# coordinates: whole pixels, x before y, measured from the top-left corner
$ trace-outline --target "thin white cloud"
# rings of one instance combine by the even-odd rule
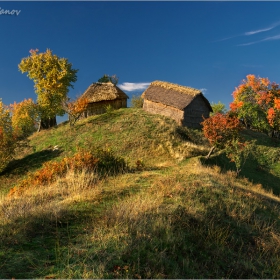
[[[207,94],[207,89],[206,88],[203,88],[199,89],[204,95]]]
[[[254,41],[256,42],[252,42],[236,45],[239,46],[247,46],[255,44],[261,42],[259,41]]]
[[[214,41],[215,42],[225,41],[236,37],[243,36],[241,35],[237,35],[233,36],[224,38]]]
[[[275,27],[271,27],[269,28],[261,29],[253,31],[247,32],[245,32],[245,35],[253,35],[259,33],[268,31],[274,28]]]
[[[243,44],[236,45],[239,46],[246,46],[251,45],[262,42],[267,41],[275,40],[279,40],[280,38],[280,34],[278,35],[277,35],[265,38],[261,40],[247,43]]]
[[[118,85],[119,88],[126,91],[130,91],[143,90],[147,88],[150,84],[151,83],[135,83],[125,82],[120,85]]]
[[[246,33],[244,35],[248,36],[249,35],[253,35],[258,33],[265,32],[271,30],[280,25],[280,22],[277,22],[275,23],[269,27],[262,29],[257,30],[248,32],[244,32]]]
[[[238,37],[245,36],[249,36],[254,35],[260,33],[269,31],[280,25],[280,21],[277,22],[266,28],[264,28],[243,33],[238,35],[228,37],[215,41],[216,42],[223,41]],[[258,41],[254,42],[252,42],[245,44],[237,45],[239,46],[243,46],[255,44],[256,42],[260,42]]]
[[[275,35],[275,36],[268,37],[262,40],[262,41],[275,40],[279,40],[280,38],[280,33],[279,35]]]

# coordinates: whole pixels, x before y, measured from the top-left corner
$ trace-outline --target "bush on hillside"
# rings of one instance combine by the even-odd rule
[[[44,163],[42,168],[34,173],[32,173],[25,179],[20,182],[15,188],[11,189],[9,195],[13,195],[15,193],[21,193],[25,189],[35,186],[40,186],[48,184],[53,182],[59,177],[64,177],[68,170],[79,171],[84,170],[88,172],[98,172],[96,173],[102,176],[105,175],[110,175],[122,172],[127,169],[127,165],[125,161],[122,157],[115,157],[111,151],[98,150],[98,151],[94,153],[89,151],[83,151],[81,150],[71,157],[64,157],[61,161],[57,162],[50,162]]]
[[[140,96],[135,96],[135,94],[132,98],[131,103],[132,104],[132,108],[142,108],[143,106],[143,102],[144,102],[142,97]]]
[[[109,149],[107,150],[99,150],[96,152],[96,156],[98,159],[97,166],[97,170],[98,174],[105,175],[107,174],[110,175],[124,172],[128,168],[127,164],[124,159],[125,158],[114,156],[113,152]]]
[[[115,109],[111,104],[105,106],[105,111],[107,114],[111,114]]]

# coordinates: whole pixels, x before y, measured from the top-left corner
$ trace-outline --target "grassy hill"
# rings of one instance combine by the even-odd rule
[[[238,178],[222,151],[215,154],[205,163],[204,157],[210,148],[200,131],[178,127],[173,120],[144,112],[140,109],[120,109],[111,113],[89,118],[81,121],[72,129],[65,123],[53,129],[34,134],[18,149],[16,158],[0,176],[0,278],[153,278],[280,278],[280,163],[279,142],[271,140],[264,135],[250,131],[244,131],[244,137],[257,140],[257,145]],[[125,159],[127,167],[117,173],[106,173],[68,170],[64,176],[57,176],[51,183],[28,186],[18,195],[11,195],[11,188],[17,189],[21,182],[39,170],[48,162],[61,162],[63,158],[72,156],[81,150],[91,151],[97,155],[101,149],[115,159]]]

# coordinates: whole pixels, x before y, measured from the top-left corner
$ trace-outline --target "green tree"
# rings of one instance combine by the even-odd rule
[[[140,96],[142,95],[137,96],[133,95],[131,102],[132,106],[132,108],[142,108],[143,106],[144,101],[142,97]]]
[[[212,101],[211,106],[213,110],[214,111],[210,113],[211,116],[216,114],[217,113],[226,114],[227,110],[225,104],[224,104],[219,101],[218,103],[213,103]]]
[[[66,58],[61,58],[53,54],[51,50],[47,49],[45,53],[38,53],[38,49],[34,50],[30,50],[30,56],[22,59],[18,66],[20,71],[23,73],[27,72],[27,76],[34,81],[34,86],[37,96],[37,103],[39,107],[41,115],[41,122],[40,124],[42,128],[48,128],[56,125],[56,115],[62,116],[65,112],[62,107],[62,103],[66,98],[70,87],[74,88],[72,83],[78,79],[76,74],[78,70],[73,69],[71,62],[70,64]]]
[[[115,85],[117,85],[118,81],[118,77],[115,75],[110,76],[106,74],[104,74],[103,77],[102,77],[97,81],[100,83],[108,83],[110,82],[114,84]]]
[[[256,140],[248,141],[242,141],[241,137],[234,139],[232,139],[226,143],[225,147],[225,151],[227,156],[230,161],[234,163],[236,167],[236,172],[238,176],[241,170],[241,169],[244,165],[249,155],[253,150],[255,146]]]

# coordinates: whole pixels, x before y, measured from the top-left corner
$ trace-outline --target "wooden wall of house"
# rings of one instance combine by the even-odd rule
[[[87,110],[84,115],[86,117],[94,115],[102,114],[106,112],[106,107],[110,105],[115,109],[124,108],[128,107],[127,106],[127,100],[125,99],[118,99],[116,100],[102,101],[93,103],[89,103],[88,106]]]
[[[204,116],[204,118],[208,118],[210,113],[209,107],[206,104],[204,100],[201,96],[197,96],[184,110],[184,116],[182,124],[188,127],[199,128],[201,127],[200,123],[204,120],[202,116]]]
[[[184,112],[180,110],[170,106],[164,105],[161,103],[159,103],[151,101],[144,99],[143,109],[146,111],[151,113],[163,115],[169,117],[173,119],[180,125],[182,124],[183,116],[183,114]]]

